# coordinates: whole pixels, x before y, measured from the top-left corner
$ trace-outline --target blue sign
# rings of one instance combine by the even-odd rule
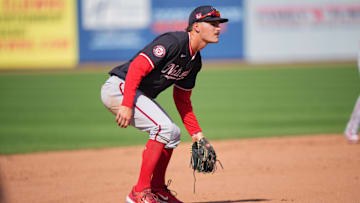
[[[186,29],[189,15],[192,10],[201,5],[211,5],[221,12],[222,17],[230,19],[228,23],[221,24],[222,30],[219,43],[215,44],[210,44],[201,52],[204,59],[231,59],[235,58],[240,59],[244,58],[244,35],[243,31],[244,23],[244,13],[243,0],[211,1],[199,1],[187,0],[179,1],[157,0],[147,1],[149,0],[118,0],[96,1],[79,0],[78,8],[79,20],[79,38],[80,62],[105,61],[122,61],[130,59],[130,58],[158,35],[168,31],[177,31]]]

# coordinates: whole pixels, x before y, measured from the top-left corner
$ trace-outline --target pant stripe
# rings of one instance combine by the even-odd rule
[[[159,125],[148,115],[142,110],[138,107],[139,106],[134,105],[137,110],[138,110],[146,117],[157,126],[158,126],[158,131],[155,136],[154,140],[156,140],[161,130],[161,125]],[[125,83],[121,82],[120,81],[119,87],[121,94],[124,95],[124,93],[122,89],[122,85]]]

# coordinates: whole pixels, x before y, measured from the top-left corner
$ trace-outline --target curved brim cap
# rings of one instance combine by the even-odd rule
[[[196,22],[206,22],[219,21],[220,23],[224,23],[230,21],[226,18],[216,17],[207,17],[203,19],[202,19]]]
[[[189,24],[189,26],[196,22],[206,22],[219,21],[220,23],[224,23],[230,21],[226,18],[221,18],[219,11],[217,10],[212,6],[205,5],[207,6],[200,6],[194,9],[189,16],[188,26]],[[209,15],[208,14],[212,14],[210,13],[214,12],[218,14],[219,15]]]

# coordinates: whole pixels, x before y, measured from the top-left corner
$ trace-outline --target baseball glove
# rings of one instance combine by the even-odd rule
[[[215,172],[217,159],[216,154],[214,148],[213,148],[205,137],[204,137],[197,141],[192,144],[191,153],[191,161],[190,163],[193,170],[198,172],[207,173]]]

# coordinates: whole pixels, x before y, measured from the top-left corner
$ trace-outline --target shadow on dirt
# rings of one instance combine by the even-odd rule
[[[191,202],[194,203],[246,203],[257,202],[261,202],[272,201],[268,199],[244,199],[242,200],[231,200],[217,201],[201,202]]]

